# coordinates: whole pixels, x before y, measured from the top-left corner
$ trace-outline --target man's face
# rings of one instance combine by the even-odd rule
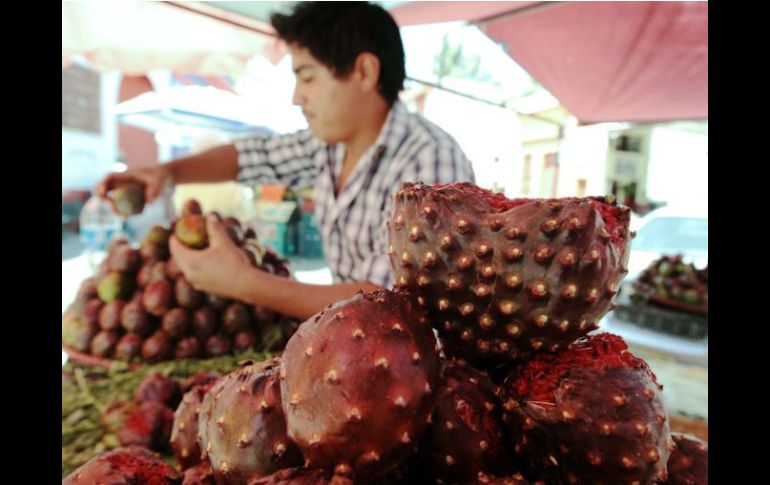
[[[296,85],[292,103],[301,107],[311,129],[316,136],[328,143],[346,142],[356,125],[354,109],[360,99],[360,95],[358,87],[351,77],[343,78],[336,78],[330,69],[315,59],[308,49],[293,44],[290,48],[292,56],[292,63],[296,78]]]

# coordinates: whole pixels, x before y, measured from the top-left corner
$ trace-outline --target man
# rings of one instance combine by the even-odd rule
[[[310,129],[287,135],[253,137],[151,168],[136,169],[109,175],[96,190],[104,197],[109,190],[131,179],[145,183],[148,202],[156,198],[165,182],[174,184],[236,180],[241,182],[283,184],[294,190],[313,185],[315,189],[315,210],[323,238],[325,254],[335,280],[333,285],[310,285],[267,274],[250,267],[246,256],[230,242],[220,222],[209,217],[210,246],[204,250],[190,250],[171,237],[170,251],[189,281],[200,290],[260,305],[303,320],[332,303],[352,297],[358,290],[371,291],[391,285],[386,224],[391,206],[390,194],[405,181],[432,184],[474,180],[472,168],[459,146],[448,134],[419,116],[410,114],[397,98],[405,77],[404,52],[398,28],[391,16],[380,7],[362,2],[300,2],[291,15],[273,14],[271,21],[279,36],[288,44],[297,81],[293,101],[302,108]]]

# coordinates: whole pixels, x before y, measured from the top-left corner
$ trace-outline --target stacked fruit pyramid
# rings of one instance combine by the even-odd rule
[[[690,437],[672,436],[656,378],[645,362],[631,354],[620,337],[607,334],[588,335],[608,310],[624,274],[628,251],[628,210],[604,198],[511,200],[466,183],[434,187],[407,183],[395,193],[393,216],[389,222],[391,262],[396,288],[357,296],[334,304],[303,323],[289,341],[282,356],[262,363],[244,362],[240,369],[187,393],[175,413],[171,442],[183,471],[181,475],[153,475],[155,482],[137,480],[142,483],[229,484],[461,483],[476,484],[601,484],[706,483],[707,445]],[[138,452],[124,448],[94,459],[65,479],[66,483],[83,483],[83,477],[132,477],[126,464]],[[137,470],[147,476],[148,464]]]
[[[680,254],[671,256],[666,255],[652,262],[633,284],[636,294],[644,298],[656,298],[676,301],[704,311],[708,311],[708,267],[699,270],[691,263],[684,263],[684,257]]]
[[[185,244],[194,248],[204,248],[208,244],[205,221],[200,205],[192,199],[186,203],[181,217],[174,222],[171,229],[158,226],[151,228],[138,249],[125,240],[115,240],[110,243],[108,255],[95,276],[84,281],[75,300],[62,317],[62,341],[69,349],[101,358],[131,361],[157,362],[172,359],[214,357],[249,350],[281,350],[298,325],[297,321],[264,308],[198,291],[187,280],[169,253],[168,242],[171,231]],[[291,277],[287,265],[271,250],[260,247],[253,229],[244,231],[236,218],[223,218],[229,236],[248,256],[253,266],[276,275]]]

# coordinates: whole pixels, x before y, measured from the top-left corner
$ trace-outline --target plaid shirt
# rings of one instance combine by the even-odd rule
[[[315,213],[323,239],[325,255],[335,282],[366,281],[389,288],[392,278],[387,250],[388,238],[386,223],[392,206],[390,194],[406,181],[429,184],[474,181],[473,169],[458,144],[445,132],[419,115],[411,113],[397,100],[392,107],[377,140],[363,155],[351,172],[340,193],[335,197],[335,187],[342,170],[345,149],[343,144],[327,144],[312,135],[310,130],[279,136],[255,136],[236,141],[239,154],[238,182],[246,183],[283,184],[295,191],[310,186],[314,186]]]

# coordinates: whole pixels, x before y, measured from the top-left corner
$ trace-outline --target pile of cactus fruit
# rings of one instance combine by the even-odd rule
[[[676,255],[670,256],[666,255],[654,261],[647,267],[633,284],[634,289],[637,295],[645,298],[656,297],[676,301],[690,306],[708,309],[708,267],[701,269],[696,268],[692,263],[685,263],[682,255]]]
[[[433,186],[407,183],[395,193],[388,228],[394,288],[359,294],[331,305],[300,325],[281,356],[263,362],[245,361],[238,370],[187,391],[175,412],[170,441],[181,472],[167,474],[164,481],[130,483],[246,485],[265,484],[587,484],[598,485],[707,484],[707,445],[694,438],[671,434],[659,382],[647,363],[632,354],[620,336],[595,332],[599,320],[611,307],[629,260],[629,210],[606,198],[528,199],[511,200],[467,183]],[[124,469],[104,466],[106,458],[101,454],[69,476],[113,477]]]
[[[300,322],[260,306],[255,306],[196,290],[185,277],[169,252],[168,240],[172,231],[185,244],[194,248],[205,248],[208,243],[204,214],[196,200],[190,200],[185,203],[182,214],[172,225],[171,229],[154,225],[137,248],[124,239],[110,241],[107,256],[94,276],[83,282],[74,301],[65,312],[62,319],[62,342],[70,348],[99,358],[151,362],[189,358],[210,358],[252,349],[261,350],[281,350]],[[251,228],[244,231],[237,219],[229,217],[223,219],[229,236],[247,254],[252,265],[270,273],[290,278],[287,262],[279,258],[275,252],[258,244],[255,232]]]

